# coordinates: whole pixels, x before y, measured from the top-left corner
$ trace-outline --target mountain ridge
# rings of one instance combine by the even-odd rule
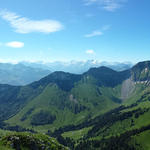
[[[28,85],[15,87],[12,86],[4,88],[2,84],[0,87],[0,96],[1,94],[0,100],[3,106],[0,106],[1,120],[5,122],[7,126],[18,126],[29,129],[32,129],[38,132],[53,132],[56,137],[60,137],[60,134],[65,136],[66,135],[70,137],[70,132],[76,132],[76,130],[83,130],[86,139],[98,137],[101,139],[101,136],[107,137],[110,134],[116,135],[116,132],[124,133],[123,127],[127,130],[130,129],[130,125],[134,127],[134,129],[143,127],[148,125],[148,122],[142,123],[139,116],[145,115],[146,120],[149,113],[149,96],[150,87],[141,79],[141,75],[149,63],[150,62],[141,62],[140,65],[137,65],[130,69],[118,72],[106,67],[91,68],[85,73],[78,75],[59,71],[52,73],[38,81],[32,83]],[[144,81],[149,81],[149,74],[144,74]],[[117,124],[121,124],[120,119],[121,119],[124,126],[120,126],[114,130],[113,129]],[[16,92],[13,100],[13,93]],[[129,124],[126,124],[126,120],[128,120]],[[6,107],[9,103],[9,109]],[[8,90],[10,87],[9,93],[8,95]],[[6,109],[3,110],[4,105]],[[138,123],[136,126],[136,120]]]
[[[88,91],[92,88],[96,94],[96,98],[93,94],[93,97],[95,97],[95,100],[98,101],[98,99],[109,99],[107,100],[111,102],[113,98],[116,102],[112,105],[118,105],[117,101],[121,101],[118,99],[121,99],[121,94],[116,94],[119,96],[116,96],[115,92],[120,93],[121,89],[121,83],[126,80],[131,76],[130,70],[122,71],[123,72],[118,72],[108,68],[109,67],[101,67],[97,68],[92,68],[83,74],[79,75],[68,73],[67,73],[60,71],[55,72],[45,77],[40,80],[28,85],[27,87],[29,87],[33,90],[40,91],[37,95],[37,96],[41,94],[43,94],[42,93],[46,87],[52,89],[54,88],[55,90],[63,93],[64,91],[64,98],[62,98],[67,100],[62,101],[62,107],[64,104],[64,109],[67,105],[67,109],[79,109],[81,106],[88,107],[84,104],[83,106],[84,101],[83,99],[89,99],[86,95]],[[69,99],[69,95],[73,95],[73,97],[77,100],[80,105],[79,106],[73,102],[72,103]],[[108,90],[111,90],[110,95],[105,94],[105,90],[106,90],[110,87],[111,88],[115,88],[116,91],[115,91],[111,89]],[[93,101],[91,96],[90,103],[93,105],[95,105]],[[103,86],[108,87],[108,88],[103,88]],[[88,90],[84,91],[83,87],[84,88]],[[103,90],[103,94],[101,96],[100,92],[101,94]],[[81,87],[81,91],[77,91],[80,89]],[[86,94],[83,94],[83,90],[85,93]],[[55,86],[55,85],[59,87],[55,87]],[[58,99],[60,99],[59,96]],[[91,107],[92,106],[88,106],[89,107]],[[61,91],[58,90],[60,89]]]

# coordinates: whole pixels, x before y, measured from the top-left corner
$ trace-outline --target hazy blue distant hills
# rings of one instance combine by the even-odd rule
[[[0,84],[20,85],[24,85],[37,81],[46,76],[52,72],[57,71],[61,71],[78,74],[81,74],[85,72],[91,68],[94,67],[106,66],[117,71],[120,71],[128,69],[133,65],[130,63],[115,63],[111,64],[106,62],[100,62],[92,60],[87,60],[89,61],[79,61],[61,62],[62,61],[48,63],[36,62],[32,63],[28,62],[22,62],[17,64],[5,63],[0,63]]]
[[[36,81],[51,73],[51,71],[44,69],[40,68],[36,67],[38,68],[29,67],[31,66],[26,66],[22,64],[16,64],[4,63],[0,63],[0,84],[4,84],[17,85],[25,85],[31,83],[31,82]]]
[[[111,63],[107,62],[102,62],[94,60],[88,60],[86,61],[70,61],[66,62],[60,61],[48,62],[50,63],[36,62],[33,63],[29,62],[21,62],[21,64],[35,68],[36,68],[40,67],[39,68],[51,70],[52,72],[57,71],[61,71],[73,73],[77,74],[81,74],[89,70],[90,68],[95,67],[105,66],[117,71],[122,71],[130,68],[134,65],[132,63],[128,62],[123,63],[115,62]]]

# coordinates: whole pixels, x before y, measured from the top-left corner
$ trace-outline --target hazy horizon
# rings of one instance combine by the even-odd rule
[[[139,62],[124,61],[103,61],[91,59],[86,59],[88,60],[65,60],[67,61],[63,60],[56,60],[50,61],[52,60],[47,61],[39,60],[36,61],[28,60],[15,61],[11,60],[0,60],[0,63],[8,63],[12,64],[27,63],[38,63],[43,64],[54,63],[61,62],[65,64],[69,64],[73,63],[84,62],[82,63],[87,62],[92,62],[93,64],[96,63],[106,63],[113,64],[118,63],[131,64],[135,64]],[[145,60],[143,61],[147,61],[149,60]]]

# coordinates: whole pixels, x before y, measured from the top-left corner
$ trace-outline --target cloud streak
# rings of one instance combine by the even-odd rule
[[[88,6],[89,5],[95,4],[103,8],[104,10],[112,12],[122,7],[127,0],[85,0],[84,2],[86,3],[84,4]]]
[[[1,11],[0,14],[1,18],[8,22],[15,31],[15,32],[25,34],[35,32],[39,32],[48,34],[54,32],[59,31],[63,29],[63,25],[58,21],[54,20],[32,20],[28,18],[24,17],[22,17],[18,15],[15,13],[7,11]]]
[[[100,36],[104,34],[102,32],[97,30],[98,31],[93,31],[92,33],[88,34],[85,35],[86,38],[94,37],[95,36]]]
[[[100,36],[104,34],[104,30],[105,31],[109,30],[111,26],[110,25],[106,25],[102,27],[101,30],[97,30],[90,32],[92,33],[86,34],[85,33],[84,37],[89,38],[97,36]]]
[[[11,42],[9,42],[5,44],[5,46],[13,48],[20,48],[24,47],[24,43],[23,42],[13,41]]]

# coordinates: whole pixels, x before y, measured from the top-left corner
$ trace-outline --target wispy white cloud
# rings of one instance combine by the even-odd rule
[[[85,34],[84,37],[88,38],[98,36],[100,36],[104,34],[104,30],[105,31],[109,30],[111,26],[110,25],[106,25],[104,26],[99,30],[95,30],[88,34]]]
[[[23,42],[13,41],[11,42],[9,42],[5,44],[5,46],[13,48],[20,48],[24,47],[24,43]]]
[[[86,51],[85,50],[86,54],[92,55],[95,54],[94,50],[92,49],[87,50]]]
[[[86,38],[94,37],[95,36],[100,36],[104,34],[102,32],[97,30],[98,31],[93,31],[92,33],[88,34],[85,35]]]
[[[16,32],[24,34],[28,33],[35,32],[50,33],[62,30],[63,29],[63,25],[58,21],[54,20],[32,20],[25,17],[22,17],[18,15],[15,13],[4,10],[2,11],[0,11],[0,16],[5,20],[10,23],[11,27],[15,29],[15,33]]]
[[[116,9],[120,8],[125,4],[123,3],[127,2],[127,0],[84,0],[85,4],[85,5],[89,6],[87,5],[97,4],[97,5],[102,7],[104,9],[108,11],[112,11],[111,12],[116,10]]]

